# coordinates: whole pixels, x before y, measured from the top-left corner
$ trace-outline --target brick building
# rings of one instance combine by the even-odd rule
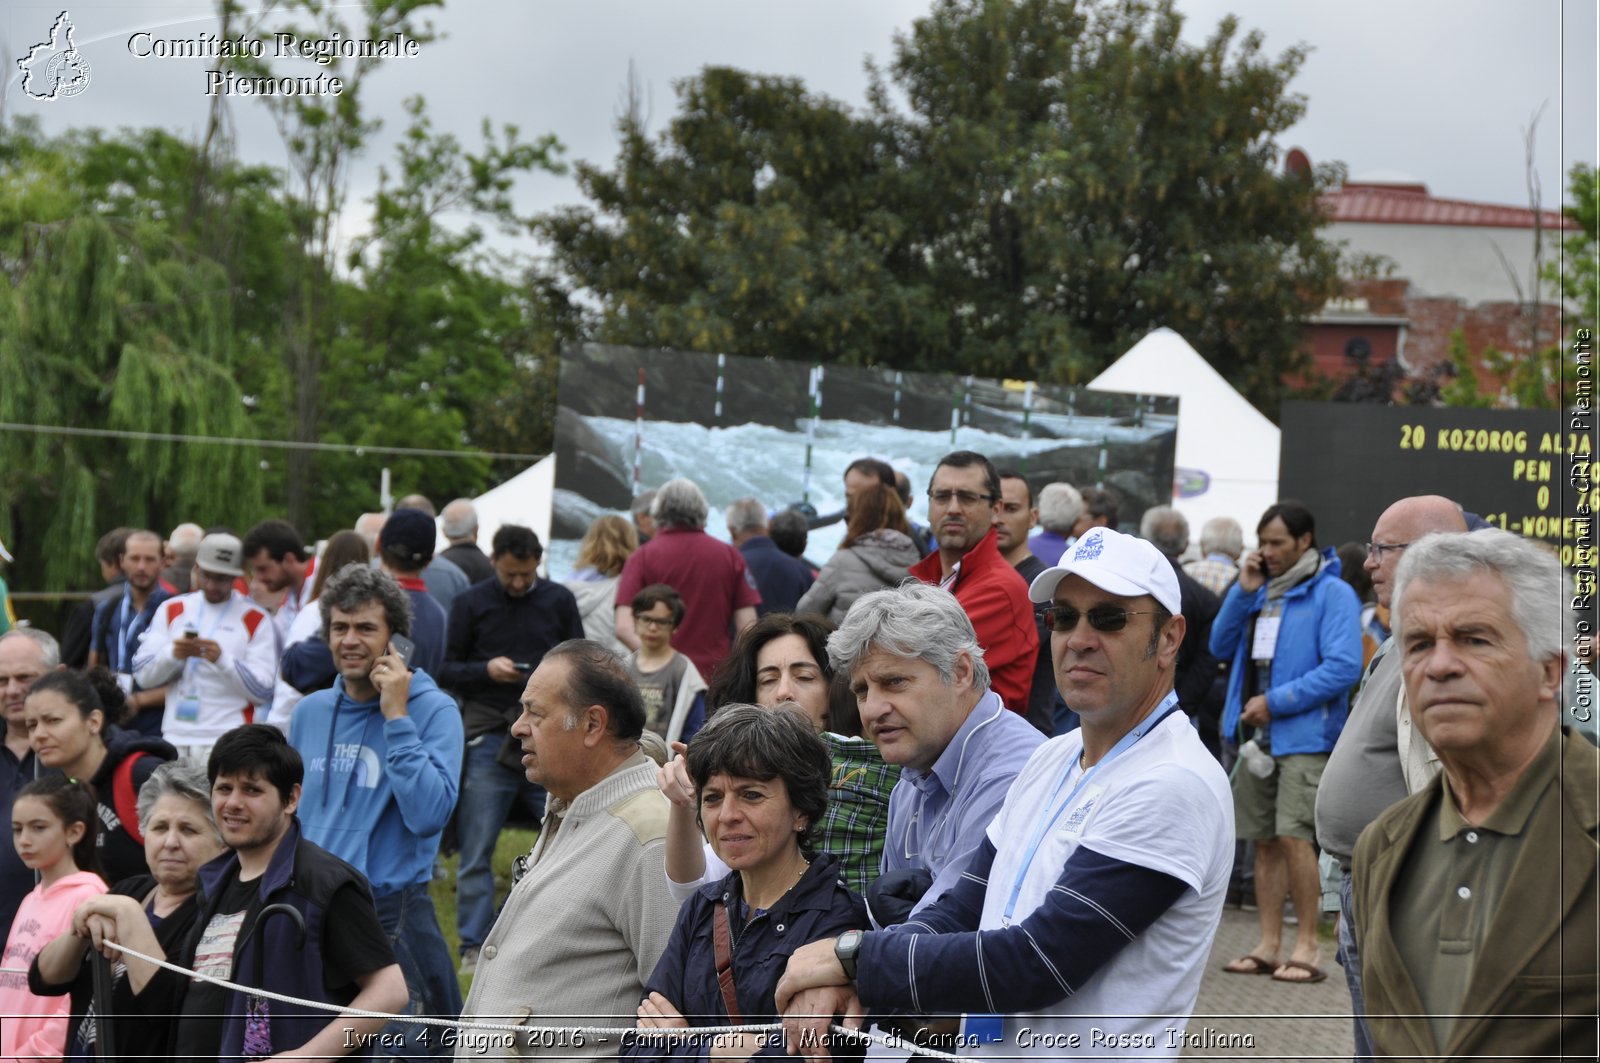
[[[1556,212],[1432,197],[1424,184],[1408,180],[1354,180],[1323,197],[1329,217],[1328,239],[1346,242],[1350,251],[1384,256],[1394,267],[1384,279],[1348,281],[1342,294],[1307,322],[1303,346],[1311,357],[1312,376],[1342,382],[1359,373],[1397,363],[1396,382],[1426,378],[1447,360],[1452,333],[1460,329],[1476,366],[1480,391],[1492,395],[1502,383],[1477,362],[1485,346],[1516,355],[1528,353],[1533,337],[1542,349],[1556,340],[1560,329],[1561,309],[1553,299],[1536,303],[1533,282],[1535,244],[1543,242],[1545,262],[1554,261],[1563,232],[1575,225]]]

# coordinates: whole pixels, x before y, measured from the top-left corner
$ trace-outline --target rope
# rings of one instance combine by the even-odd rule
[[[672,1038],[713,1036],[725,1034],[782,1031],[782,1023],[642,1029],[638,1027],[540,1026],[470,1022],[426,1016],[401,1015],[339,1006],[243,985],[197,972],[106,939],[104,944],[165,970],[236,992],[293,1005],[358,1018],[373,1018],[419,1025],[514,1033],[538,1037],[567,1033],[598,1037],[646,1036]],[[830,1024],[830,1032],[847,1037],[875,1042],[887,1048],[906,1051],[952,1063],[974,1063],[969,1058],[918,1045],[891,1034],[861,1030],[851,1030],[839,1024]],[[0,968],[0,973],[27,973],[27,969]]]
[[[291,441],[237,437],[223,437],[108,429],[97,429],[10,422],[0,422],[0,431],[29,432],[39,434],[164,442],[195,443],[277,449],[345,453],[358,455],[375,454],[423,457],[480,458],[537,462],[543,455],[472,450],[461,450]]]

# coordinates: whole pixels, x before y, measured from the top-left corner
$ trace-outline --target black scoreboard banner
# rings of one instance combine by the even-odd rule
[[[1367,540],[1378,516],[1395,500],[1416,494],[1446,495],[1491,524],[1559,548],[1564,566],[1593,573],[1596,559],[1593,513],[1600,504],[1600,487],[1593,478],[1594,420],[1587,411],[1398,407],[1340,403],[1285,402],[1283,406],[1279,480],[1280,496],[1304,502],[1316,518],[1319,546]],[[1238,514],[1241,524],[1251,528],[1259,515]]]

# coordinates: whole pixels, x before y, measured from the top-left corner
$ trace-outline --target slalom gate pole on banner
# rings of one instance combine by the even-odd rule
[[[820,406],[820,388],[821,366],[812,366],[808,372],[808,400],[809,412],[805,432],[805,449],[802,490],[802,502],[809,504],[809,494],[811,483],[815,432]]]
[[[723,414],[724,383],[726,360],[726,354],[719,353],[717,357],[717,373],[715,394],[714,417],[719,424]]]
[[[1025,442],[1031,438],[1031,412],[1035,383],[1030,381],[1025,383],[1023,405],[1022,437]],[[1020,471],[1025,477],[1027,472],[1028,458],[1027,452],[1025,448],[1020,456]]]
[[[646,369],[641,366],[638,370],[636,392],[636,426],[632,473],[632,488],[635,498],[641,493],[641,460],[646,388]]]
[[[901,371],[896,371],[894,375],[894,392],[892,422],[897,425],[901,422],[901,408],[903,375]]]
[[[1096,489],[1103,489],[1105,485],[1105,479],[1108,457],[1109,438],[1102,436],[1099,453]]]

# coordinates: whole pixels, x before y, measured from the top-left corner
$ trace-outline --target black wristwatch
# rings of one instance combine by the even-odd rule
[[[845,932],[836,939],[835,954],[847,978],[853,982],[857,976],[857,961],[863,938],[864,930],[854,929]]]

